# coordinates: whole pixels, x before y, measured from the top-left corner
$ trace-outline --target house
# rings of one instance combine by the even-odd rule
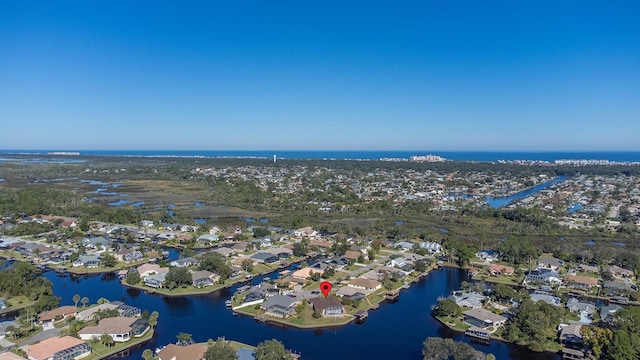
[[[475,254],[476,257],[490,262],[493,261],[497,261],[499,258],[498,254],[494,251],[490,250],[481,250]]]
[[[61,337],[54,337],[43,340],[35,344],[29,345],[26,348],[27,356],[29,360],[66,360],[79,359],[87,356],[91,354],[91,349],[90,345],[79,339],[69,336],[65,336]]]
[[[61,225],[64,228],[74,228],[78,225],[77,224],[75,220],[66,220],[62,222]]]
[[[211,286],[220,280],[220,276],[209,271],[204,270],[202,271],[195,271],[191,273],[192,281],[193,286],[199,288],[207,286]]]
[[[621,309],[622,309],[622,306],[615,304],[611,304],[606,306],[602,306],[600,310],[600,317],[603,322],[608,323],[612,322],[614,319],[615,313]]]
[[[525,278],[525,282],[530,283],[536,283],[557,284],[561,283],[560,275],[556,272],[550,269],[544,268],[540,268],[529,271]]]
[[[402,249],[400,250],[407,251],[413,249],[414,243],[409,242],[405,241],[401,241],[394,244],[394,247],[398,248],[398,247]]]
[[[386,265],[386,266],[400,268],[401,268],[408,263],[407,262],[404,258],[400,257],[399,257],[389,261]]]
[[[81,267],[83,266],[87,268],[95,268],[99,267],[101,261],[98,255],[80,255],[77,260],[75,260],[72,264],[73,267]]]
[[[608,266],[603,270],[606,272],[610,273],[612,276],[617,277],[628,278],[632,278],[634,274],[632,270],[625,269],[615,265],[611,265],[613,266]]]
[[[565,262],[561,260],[554,257],[543,257],[538,260],[537,265],[540,268],[550,269],[554,271],[558,271],[560,267],[562,267],[564,263]]]
[[[572,275],[565,276],[565,280],[568,284],[568,286],[579,289],[584,290],[588,290],[593,287],[598,285],[598,278],[595,278],[586,276]]]
[[[495,314],[488,310],[481,308],[474,308],[463,312],[464,318],[464,322],[473,326],[479,327],[484,329],[491,326],[495,327],[500,326],[506,323],[507,318],[501,315]]]
[[[214,234],[204,234],[206,235],[201,235],[201,236],[197,238],[197,242],[204,242],[202,243],[211,242],[216,242],[219,240],[219,236]]]
[[[113,241],[112,239],[101,236],[98,237],[84,238],[82,242],[85,247],[89,249],[98,250],[106,250],[112,246],[110,245],[114,242]]]
[[[638,290],[637,286],[631,282],[615,281],[603,281],[603,288],[610,294],[619,294],[627,292],[634,292]]]
[[[316,269],[314,269],[310,267],[304,267],[306,268],[299,269],[292,273],[292,280],[296,282],[302,283],[306,283],[307,280],[311,277],[313,273],[322,273]]]
[[[476,292],[460,293],[462,292],[455,292],[448,298],[455,301],[458,306],[462,307],[475,309],[476,308],[481,308],[486,297]]]
[[[217,253],[223,256],[224,257],[230,257],[236,253],[236,250],[225,247],[220,247],[213,250],[212,251],[212,252]]]
[[[424,242],[420,242],[419,245],[421,249],[425,249],[431,254],[436,254],[441,253],[442,249],[441,245],[435,242],[431,242],[428,241]]]
[[[561,306],[561,299],[558,297],[554,296],[547,292],[541,291],[535,291],[534,293],[530,294],[530,296],[531,300],[535,302],[542,301],[546,302],[548,304],[555,306]]]
[[[514,273],[514,268],[510,266],[500,265],[491,265],[489,268],[489,272],[490,274],[495,276],[504,275],[513,275]]]
[[[294,231],[294,236],[299,237],[315,237],[317,236],[317,232],[310,227],[306,227],[295,230]]]
[[[117,309],[119,305],[116,303],[104,303],[96,306],[91,307],[85,310],[78,312],[76,316],[75,315],[76,319],[81,320],[88,320],[92,318],[97,312],[105,310],[110,310]]]
[[[296,306],[301,302],[297,297],[293,297],[280,295],[276,295],[271,297],[267,300],[261,303],[260,307],[264,310],[266,315],[282,318],[286,318],[294,314]]]
[[[356,261],[358,260],[360,256],[364,256],[360,251],[348,250],[347,250],[343,256],[348,259],[355,262]]]
[[[578,266],[578,270],[579,269],[584,272],[595,273],[599,273],[599,271],[600,271],[598,266],[581,264],[581,265]]]
[[[368,293],[381,289],[382,285],[379,281],[365,278],[356,278],[348,282],[347,286],[350,287],[366,291]]]
[[[345,316],[346,312],[340,300],[333,296],[329,296],[325,297],[322,296],[309,299],[309,301],[313,309],[324,317],[340,317]]]
[[[360,300],[364,299],[367,294],[367,292],[353,287],[347,286],[345,286],[338,289],[335,294],[340,297],[345,297],[354,300]]]
[[[593,320],[593,315],[595,312],[595,306],[591,304],[582,302],[575,298],[570,298],[567,302],[566,306],[571,312],[578,313],[580,317],[579,322],[583,324],[591,324]]]
[[[95,326],[88,326],[80,330],[78,334],[82,340],[100,339],[102,335],[107,334],[111,336],[115,342],[125,342],[130,340],[133,336],[138,337],[144,334],[149,328],[147,320],[133,317],[127,317],[117,316],[119,317],[104,318]]]
[[[162,272],[156,273],[146,276],[143,280],[144,284],[151,287],[156,288],[161,288],[164,284],[168,271],[166,272]]]
[[[249,257],[252,259],[257,262],[269,264],[277,262],[279,260],[279,256],[264,252],[259,252]]]
[[[152,228],[154,226],[154,222],[150,220],[142,220],[141,222],[141,226],[147,228]]]
[[[182,346],[174,344],[169,344],[164,347],[159,351],[157,353],[158,360],[199,360],[204,359],[204,355],[207,349],[206,345],[201,343],[193,344]]]
[[[38,322],[42,324],[51,323],[63,320],[68,318],[73,317],[77,314],[77,310],[75,306],[62,306],[55,309],[40,313],[38,316]]]
[[[144,279],[146,277],[152,274],[163,272],[168,272],[170,268],[161,268],[159,265],[155,264],[148,263],[141,265],[136,268],[138,273],[140,277]]]
[[[561,328],[559,336],[559,340],[562,345],[567,346],[573,348],[582,348],[583,344],[583,339],[581,335],[580,330],[583,324],[572,324],[568,325],[564,324],[560,324]]]
[[[198,261],[195,258],[191,257],[184,257],[186,258],[181,258],[170,262],[170,266],[179,267],[187,267],[197,265]]]
[[[131,249],[126,249],[117,253],[116,256],[117,259],[122,262],[129,262],[141,260],[144,256],[145,255],[141,252],[137,250]]]

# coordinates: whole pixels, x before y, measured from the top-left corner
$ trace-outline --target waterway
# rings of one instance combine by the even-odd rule
[[[127,359],[140,359],[143,350],[147,348],[153,349],[176,341],[177,332],[191,333],[195,341],[200,342],[223,337],[253,345],[265,340],[275,338],[283,342],[286,347],[300,353],[305,360],[326,359],[421,359],[422,342],[429,336],[447,337],[471,343],[471,338],[445,328],[430,315],[430,306],[436,303],[437,296],[446,295],[459,288],[461,282],[466,279],[466,272],[458,269],[433,270],[429,276],[402,293],[397,303],[382,303],[379,309],[371,312],[365,324],[350,324],[344,327],[310,330],[303,330],[260,323],[248,317],[234,315],[224,304],[236,287],[206,295],[183,297],[169,297],[148,294],[136,289],[129,289],[121,285],[114,274],[73,276],[48,272],[44,275],[54,284],[54,294],[62,298],[61,305],[72,305],[74,293],[89,298],[93,303],[102,297],[112,300],[118,300],[150,311],[158,311],[160,315],[156,333],[151,341],[142,346],[132,349]],[[535,353],[514,345],[493,341],[488,345],[472,343],[476,349],[496,355],[497,359],[560,359],[555,354]],[[255,277],[253,284],[261,281],[262,277]]]
[[[566,180],[568,178],[565,176],[558,176],[558,177],[530,188],[517,193],[510,196],[500,197],[489,197],[485,198],[486,203],[493,208],[500,208],[507,205],[516,200],[520,200],[537,193],[542,190]]]

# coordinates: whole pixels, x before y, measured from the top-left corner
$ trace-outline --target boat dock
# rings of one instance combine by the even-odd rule
[[[394,302],[398,300],[399,296],[399,290],[391,290],[393,291],[388,291],[385,295],[385,299],[391,302]]]
[[[484,340],[488,340],[490,339],[490,335],[489,331],[476,327],[471,326],[473,327],[471,327],[465,331],[465,335],[472,337],[473,337]]]

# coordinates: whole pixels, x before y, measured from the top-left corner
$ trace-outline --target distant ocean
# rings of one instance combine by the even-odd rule
[[[0,150],[0,154],[39,154],[44,155],[51,152],[78,152],[82,155],[113,156],[175,157],[240,157],[271,158],[275,155],[280,159],[348,159],[375,160],[385,158],[398,158],[407,159],[412,156],[431,154],[441,156],[448,160],[487,162],[522,160],[552,161],[564,159],[606,160],[618,162],[640,162],[640,151],[632,152],[522,152],[454,151],[417,150],[413,151],[282,151],[278,150],[208,151],[154,150],[25,150]]]

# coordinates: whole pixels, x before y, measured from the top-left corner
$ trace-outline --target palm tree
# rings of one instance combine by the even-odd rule
[[[153,329],[157,325],[157,321],[159,314],[157,311],[153,311],[149,317],[148,323]]]
[[[153,353],[150,349],[145,349],[142,355],[142,358],[145,360],[152,360],[154,357]]]
[[[177,336],[178,340],[177,345],[184,346],[188,345],[193,343],[192,334],[191,334],[180,332]]]
[[[76,309],[77,308],[77,304],[80,300],[81,298],[79,294],[75,294],[73,297],[73,300],[75,304]]]
[[[89,298],[87,297],[83,297],[81,300],[81,301],[83,305],[83,307],[86,307],[89,302]]]
[[[108,334],[103,334],[100,338],[101,341],[103,345],[107,346],[105,347],[110,347],[116,344],[112,336]]]

